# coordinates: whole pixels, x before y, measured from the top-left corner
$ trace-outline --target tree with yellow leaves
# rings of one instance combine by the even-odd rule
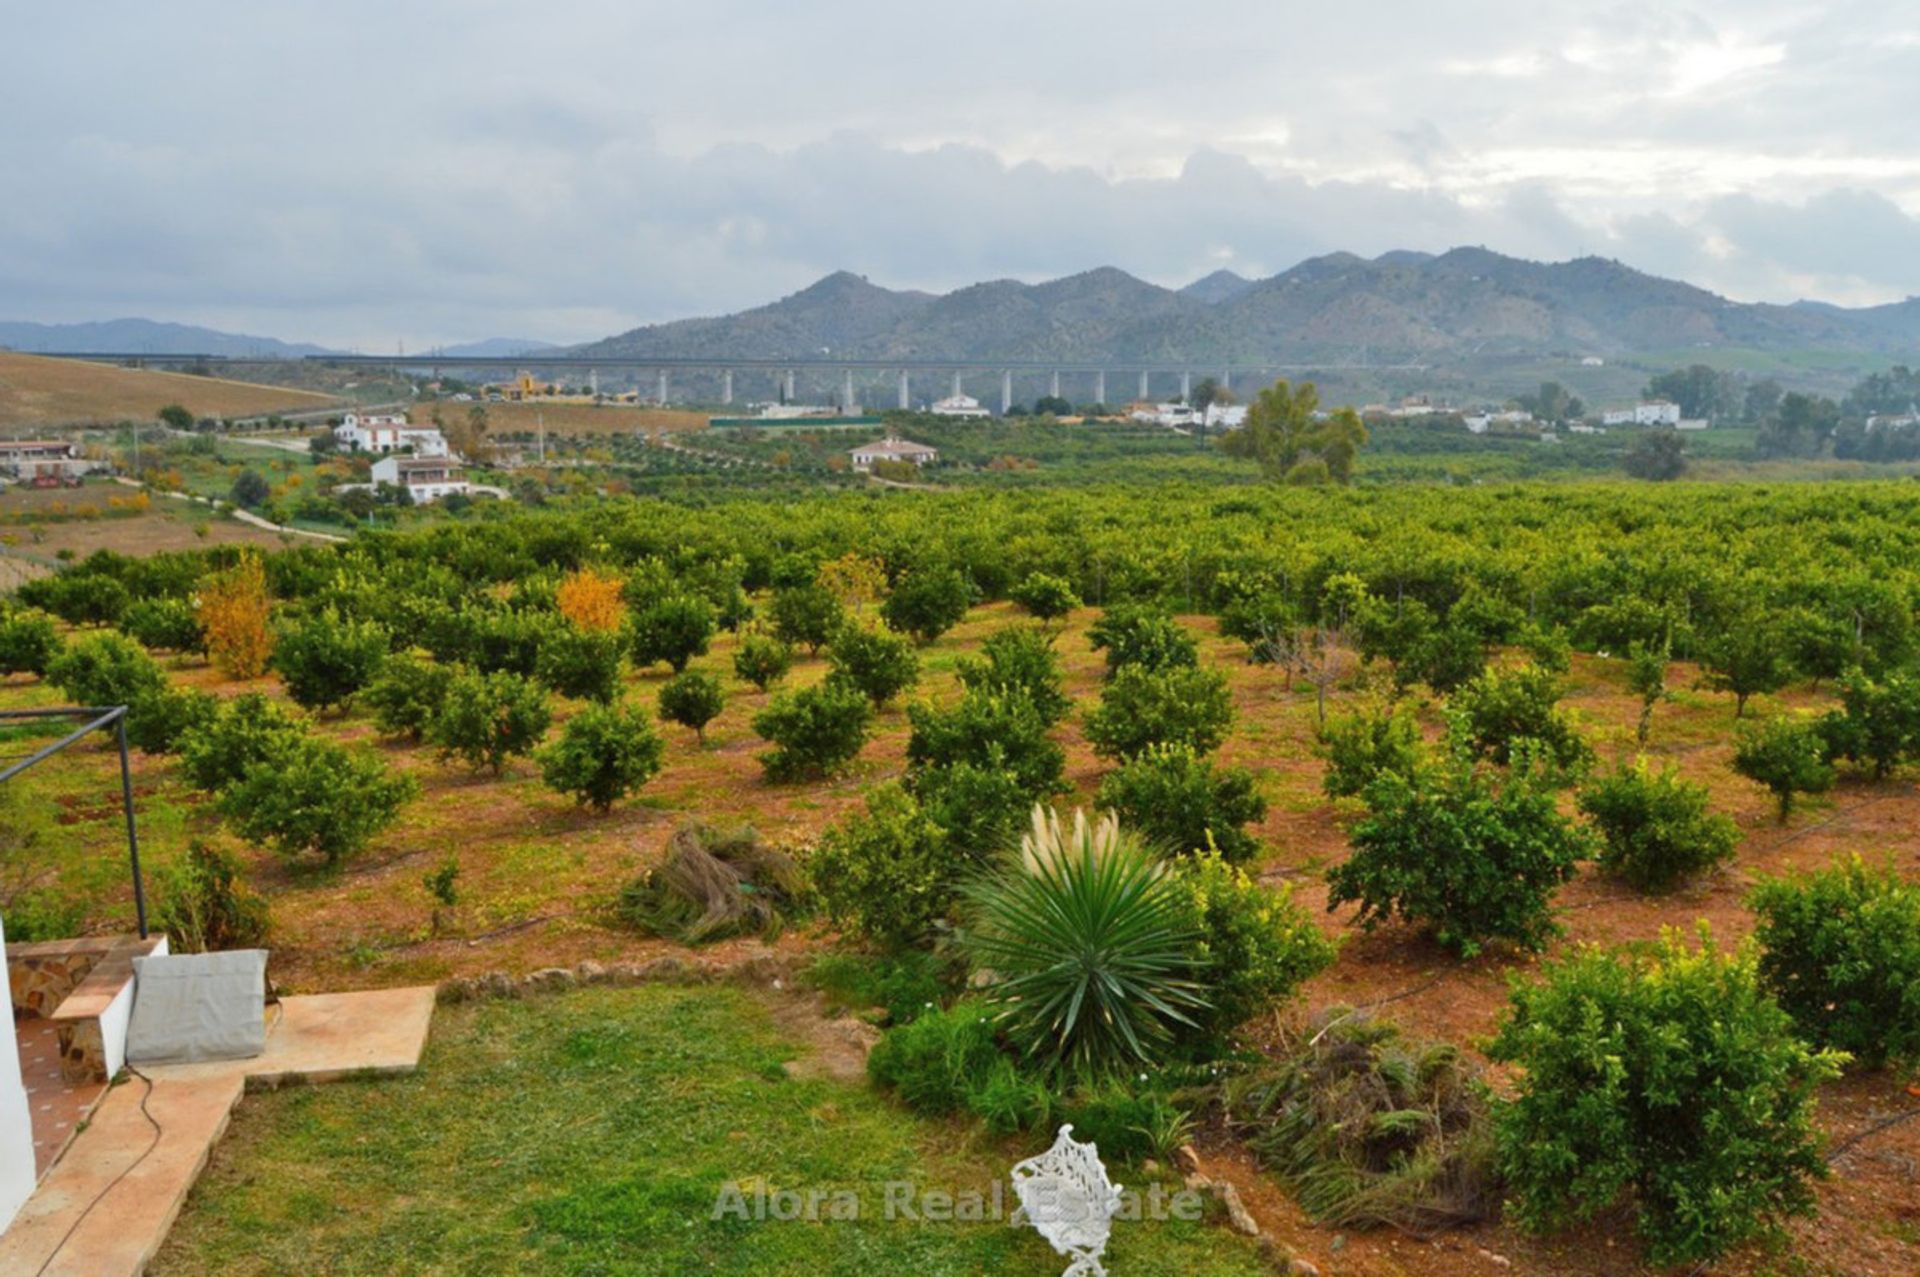
[[[231,679],[253,679],[265,672],[272,650],[272,636],[269,624],[271,606],[262,562],[257,554],[246,550],[233,566],[204,578],[195,597],[195,608],[205,634],[209,658]]]
[[[584,630],[607,633],[620,631],[627,612],[622,597],[624,583],[620,577],[584,566],[568,575],[556,588],[556,603],[561,614]]]

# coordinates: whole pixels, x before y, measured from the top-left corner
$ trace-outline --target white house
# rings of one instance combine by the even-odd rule
[[[389,456],[377,462],[371,467],[371,476],[375,483],[384,483],[405,489],[415,504],[430,503],[456,493],[466,494],[473,490],[458,465],[444,458]]]
[[[68,481],[102,468],[99,462],[82,457],[79,445],[68,441],[39,439],[35,440],[0,440],[0,472],[10,473],[27,482],[43,479]]]
[[[894,438],[886,438],[881,440],[856,446],[850,453],[852,466],[855,471],[868,472],[877,461],[906,461],[920,467],[938,459],[938,450],[926,445]]]
[[[930,414],[942,416],[970,418],[984,418],[992,415],[976,398],[963,394],[956,394],[936,401],[929,408]]]
[[[1629,409],[1609,410],[1603,414],[1602,424],[1610,426],[1617,425],[1661,425],[1678,426],[1681,422],[1681,410],[1677,404],[1664,400],[1642,401]]]
[[[348,412],[333,432],[340,446],[351,451],[383,454],[408,451],[419,457],[447,458],[451,453],[446,440],[437,428],[411,426],[404,414],[360,414]]]

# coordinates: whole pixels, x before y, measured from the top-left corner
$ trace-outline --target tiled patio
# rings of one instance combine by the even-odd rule
[[[36,1176],[43,1176],[108,1088],[101,1082],[69,1082],[63,1077],[57,1027],[52,1021],[39,1018],[17,1019],[15,1026],[22,1077],[25,1086],[33,1130]]]
[[[45,1173],[32,1196],[0,1239],[0,1273],[38,1274],[44,1277],[138,1277],[156,1251],[246,1089],[409,1072],[418,1064],[433,1012],[436,990],[425,987],[285,998],[270,1029],[266,1052],[254,1059],[152,1067],[100,1097],[82,1131]],[[24,1037],[42,1043],[29,1020]],[[36,1102],[35,1133],[38,1139],[40,1112]]]

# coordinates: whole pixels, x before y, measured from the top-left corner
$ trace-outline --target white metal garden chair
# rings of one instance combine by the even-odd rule
[[[1111,1182],[1094,1143],[1081,1143],[1071,1138],[1072,1124],[1062,1125],[1053,1145],[1046,1151],[1011,1168],[1011,1179],[1019,1207],[1015,1218],[1023,1217],[1058,1253],[1072,1260],[1062,1277],[1107,1277],[1101,1260],[1121,1198],[1121,1187]]]

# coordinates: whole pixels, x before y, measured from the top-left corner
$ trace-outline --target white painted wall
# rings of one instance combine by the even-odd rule
[[[0,1230],[4,1230],[30,1195],[35,1185],[35,1160],[29,1107],[20,1070],[18,1050],[12,1015],[9,1011],[0,1030]],[[0,953],[4,953],[4,925],[0,920]]]

